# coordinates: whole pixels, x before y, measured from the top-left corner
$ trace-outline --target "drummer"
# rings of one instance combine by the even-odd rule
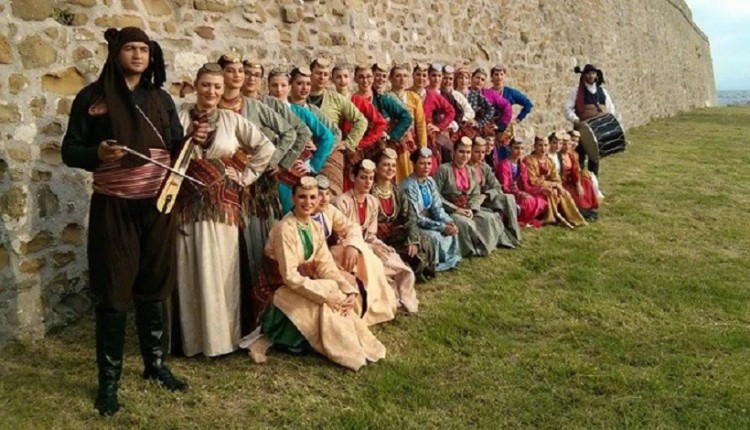
[[[607,114],[611,114],[616,117],[618,116],[616,112],[614,104],[611,97],[606,90],[601,86],[605,83],[603,75],[603,72],[592,64],[586,64],[582,70],[577,66],[574,71],[581,74],[578,87],[571,91],[566,102],[566,118],[575,124],[585,121]],[[599,172],[599,161],[593,161],[589,155],[587,166],[589,171],[597,175]],[[582,145],[578,145],[578,150],[579,156],[582,164],[587,155]]]

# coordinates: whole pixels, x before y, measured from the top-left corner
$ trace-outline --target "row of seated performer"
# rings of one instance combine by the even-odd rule
[[[223,169],[223,181],[207,189],[186,185],[177,203],[181,234],[178,238],[178,275],[173,345],[187,355],[219,356],[245,347],[256,362],[265,362],[269,346],[293,352],[314,350],[353,370],[384,357],[386,350],[367,328],[393,319],[401,311],[408,314],[419,311],[415,282],[431,279],[438,272],[454,269],[464,257],[487,256],[498,247],[513,248],[521,243],[521,227],[557,223],[572,228],[586,225],[585,218],[595,219],[598,205],[592,180],[580,167],[576,149],[578,132],[558,132],[535,139],[532,153],[524,158],[524,143],[491,127],[468,133],[436,133],[434,145],[417,145],[408,155],[409,168],[404,168],[400,152],[381,138],[371,148],[337,152],[321,142],[335,133],[324,113],[316,124],[313,106],[290,103],[289,90],[309,87],[310,71],[299,67],[290,74],[270,73],[268,104],[274,98],[306,121],[310,130],[321,128],[287,172],[267,168],[275,154],[261,128],[247,118],[255,100],[240,96],[239,108],[225,107],[224,87],[245,64],[227,61],[202,67],[195,81],[197,104],[185,106],[180,116],[186,130],[204,118],[209,118],[212,140],[204,143],[200,156]],[[209,181],[213,176],[203,171],[207,163],[192,161],[187,174]],[[399,172],[410,172],[400,179]]]

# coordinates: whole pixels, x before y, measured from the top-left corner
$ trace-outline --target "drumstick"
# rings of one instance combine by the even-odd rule
[[[142,159],[152,163],[177,175],[182,177],[196,184],[201,186],[206,187],[206,184],[201,181],[183,173],[173,168],[153,159],[142,154],[126,146],[122,146],[119,148],[125,151]]]

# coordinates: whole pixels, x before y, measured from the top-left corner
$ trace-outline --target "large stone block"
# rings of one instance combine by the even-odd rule
[[[66,226],[63,231],[61,237],[63,243],[77,245],[83,245],[85,238],[85,228],[80,225],[75,223],[71,223]]]
[[[41,149],[40,154],[40,158],[46,163],[50,165],[56,166],[62,164],[62,159],[59,145],[52,143],[46,145]]]
[[[14,73],[9,76],[8,80],[8,84],[9,92],[14,95],[18,94],[29,85],[29,80],[24,74]]]
[[[23,242],[20,247],[20,251],[21,255],[32,254],[48,248],[54,243],[53,235],[48,231],[45,230],[40,232],[31,240],[27,242]]]
[[[57,60],[57,50],[47,41],[38,34],[34,34],[27,37],[19,43],[18,48],[24,68],[29,69],[44,67],[51,65]]]
[[[0,214],[8,215],[12,218],[19,218],[25,215],[26,213],[27,193],[20,187],[13,187],[4,193],[0,198]]]
[[[8,38],[4,35],[0,33],[0,64],[12,64],[15,60],[12,46]]]
[[[22,273],[26,273],[30,274],[37,273],[44,267],[46,266],[46,259],[43,257],[39,257],[20,262],[20,270]]]
[[[42,76],[42,86],[44,90],[57,94],[64,95],[76,95],[86,83],[85,79],[75,67],[70,67],[63,70],[59,70],[54,72],[48,73]]]
[[[89,8],[94,6],[97,4],[97,0],[64,0],[64,4],[65,3],[73,5],[81,6]]]
[[[145,7],[149,14],[155,16],[159,16],[170,15],[173,11],[169,1],[165,0],[142,0]]]
[[[227,12],[232,8],[236,6],[235,0],[194,0],[193,7],[197,10],[201,10],[215,12]]]
[[[44,116],[46,108],[46,97],[35,97],[29,102],[29,107],[34,117],[39,118]]]
[[[58,252],[54,253],[52,257],[54,264],[56,268],[61,268],[66,266],[72,262],[76,259],[76,254],[72,250],[67,252]]]
[[[25,20],[36,21],[41,21],[53,15],[53,0],[11,0],[11,6],[14,17],[15,16]]]
[[[145,24],[142,18],[135,15],[119,14],[117,15],[109,15],[96,18],[94,22],[96,26],[111,28],[109,27],[119,28],[131,26],[146,29]]]
[[[10,255],[6,248],[4,246],[0,245],[0,271],[2,271],[6,269],[10,264]]]
[[[44,219],[56,215],[59,211],[59,198],[51,189],[48,185],[41,185],[36,194],[36,199],[38,210],[38,217]]]
[[[282,7],[282,18],[284,22],[289,23],[295,23],[299,22],[302,18],[302,9],[298,6],[287,5]]]
[[[18,106],[15,104],[0,104],[0,124],[5,123],[15,123],[20,121],[21,117]]]

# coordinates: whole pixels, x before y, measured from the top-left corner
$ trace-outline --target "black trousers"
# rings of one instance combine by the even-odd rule
[[[153,199],[131,200],[94,193],[91,200],[88,237],[88,252],[90,287],[97,300],[96,307],[98,311],[113,312],[125,312],[131,301],[148,302],[163,301],[169,297],[176,282],[176,226],[174,217],[158,212]]]

